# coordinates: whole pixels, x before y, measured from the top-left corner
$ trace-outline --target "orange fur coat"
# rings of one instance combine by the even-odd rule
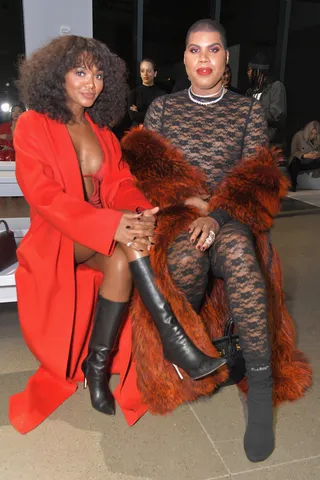
[[[207,299],[199,317],[193,310],[182,293],[175,285],[168,272],[166,257],[169,245],[181,231],[186,231],[189,225],[199,214],[196,209],[184,206],[184,200],[205,190],[205,178],[202,172],[187,164],[181,153],[159,135],[144,129],[137,128],[130,131],[122,141],[123,154],[138,182],[139,187],[153,205],[159,205],[161,209],[156,232],[156,244],[151,256],[151,261],[157,276],[159,288],[169,301],[178,320],[197,346],[207,354],[218,356],[210,340],[222,336],[224,324],[228,317],[228,310],[223,281],[216,278],[211,296]],[[285,195],[288,183],[276,165],[277,151],[264,148],[258,151],[255,157],[241,160],[216,189],[210,201],[210,209],[223,208],[236,219],[250,227],[255,236],[257,257],[266,281],[268,297],[269,325],[271,334],[272,360],[274,383],[274,404],[299,398],[310,385],[312,379],[311,368],[303,354],[295,346],[295,331],[292,319],[287,311],[282,290],[282,275],[279,257],[269,241],[268,232],[280,207],[280,201]],[[138,387],[144,402],[152,413],[165,414],[185,402],[191,401],[202,395],[210,395],[218,385],[227,379],[228,373],[224,366],[217,373],[202,380],[193,381],[186,374],[182,382],[178,377],[172,366],[163,358],[160,340],[156,329],[137,294],[132,304],[133,334],[133,354],[136,366]],[[246,393],[247,386],[244,379],[238,386]]]

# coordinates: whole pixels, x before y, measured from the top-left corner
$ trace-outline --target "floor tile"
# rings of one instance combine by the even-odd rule
[[[61,406],[51,417],[52,422],[64,422],[77,429],[101,434],[100,443],[103,458],[110,471],[114,473],[152,478],[152,480],[203,480],[210,477],[225,475],[227,471],[198,422],[187,406],[181,407],[172,414],[165,417],[146,415],[133,427],[128,427],[122,415],[118,410],[116,417],[103,416],[91,408],[88,392],[80,388],[77,393]]]
[[[231,476],[235,480],[319,480],[320,476],[320,455],[316,458],[312,458],[300,461],[295,461],[289,464],[280,465],[270,468],[265,468],[261,467],[254,471],[248,472]]]

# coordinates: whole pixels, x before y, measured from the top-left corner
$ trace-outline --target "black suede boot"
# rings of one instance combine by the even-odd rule
[[[85,382],[89,387],[91,401],[93,408],[103,413],[110,415],[115,415],[115,405],[114,398],[108,384],[109,378],[109,373],[108,369],[110,359],[121,325],[124,312],[129,302],[114,302],[106,299],[99,295],[97,305],[93,328],[89,344],[89,353],[82,365],[82,370],[85,377]]]
[[[183,378],[177,367],[181,367],[192,379],[199,379],[212,373],[227,362],[225,359],[217,358],[213,358],[203,353],[194,345],[176,319],[168,303],[159,291],[154,282],[154,276],[149,257],[144,257],[131,262],[129,264],[133,277],[134,283],[138,291],[142,301],[149,312],[160,335],[162,344],[164,357],[175,367],[180,378]]]
[[[274,438],[273,423],[272,383],[272,372],[270,363],[263,365],[258,365],[250,364],[246,365],[247,372],[246,374],[249,388],[247,401],[248,411],[248,423],[244,438],[244,446],[247,457],[252,462],[258,462],[266,460],[271,454],[274,449],[275,442]]]

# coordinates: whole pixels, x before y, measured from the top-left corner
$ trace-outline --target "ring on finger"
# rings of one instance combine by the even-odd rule
[[[211,230],[209,233],[208,237],[206,238],[205,243],[208,243],[206,244],[210,245],[214,242],[215,238],[215,233]]]
[[[128,248],[129,247],[133,244],[133,241],[131,241],[126,244]]]

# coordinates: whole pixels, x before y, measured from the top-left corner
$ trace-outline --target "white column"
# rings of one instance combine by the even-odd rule
[[[39,48],[52,39],[61,35],[72,34],[87,37],[92,37],[93,33],[92,8],[92,0],[23,0],[23,6],[24,28],[26,56],[28,56],[35,50]]]

